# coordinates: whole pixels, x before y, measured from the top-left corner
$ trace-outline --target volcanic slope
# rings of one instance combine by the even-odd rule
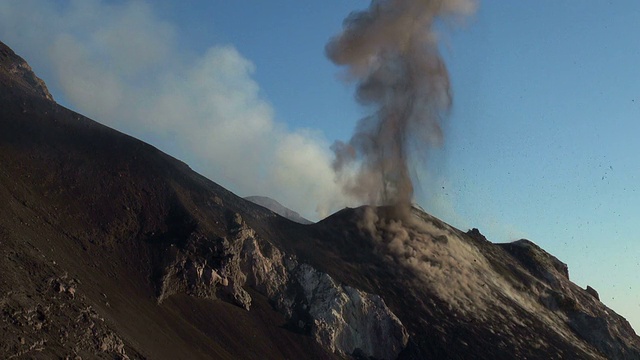
[[[523,358],[640,359],[640,340],[626,320],[569,280],[567,266],[526,239],[510,244],[491,244],[476,230],[464,233],[416,209],[401,218],[392,209],[367,207],[345,209],[314,225],[296,224],[235,195],[189,169],[187,165],[138,140],[108,128],[56,104],[25,62],[0,42],[0,358],[23,358],[240,359],[297,359],[384,358],[417,359],[504,359]]]

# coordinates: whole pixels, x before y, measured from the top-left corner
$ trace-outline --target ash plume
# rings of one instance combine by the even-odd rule
[[[448,72],[439,51],[434,25],[436,19],[454,18],[471,14],[475,9],[475,0],[373,0],[367,10],[352,13],[345,19],[343,32],[330,40],[326,47],[326,54],[333,63],[346,67],[347,81],[357,82],[356,99],[360,104],[374,109],[372,114],[360,120],[352,137],[348,143],[337,141],[332,148],[335,152],[334,169],[346,193],[372,205],[391,205],[401,208],[408,208],[411,204],[413,193],[409,156],[412,151],[423,152],[430,146],[440,145],[443,140],[441,122],[448,113],[452,103]]]

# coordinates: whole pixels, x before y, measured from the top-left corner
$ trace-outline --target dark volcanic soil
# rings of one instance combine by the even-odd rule
[[[0,43],[0,358],[281,359],[336,359],[349,357],[319,345],[312,335],[312,323],[296,327],[269,289],[267,280],[248,279],[246,266],[272,266],[279,253],[329,274],[336,282],[380,296],[406,329],[409,339],[399,359],[459,359],[640,358],[640,340],[626,321],[569,280],[565,265],[529,241],[498,245],[489,242],[477,231],[463,233],[420,211],[414,211],[414,225],[394,220],[386,208],[345,209],[314,225],[296,224],[235,195],[192,171],[188,166],[150,146],[57,105],[18,56]],[[204,286],[191,283],[190,266],[203,259],[207,270],[224,268],[233,256],[245,257],[241,274],[222,274],[242,283]],[[247,255],[247,246],[230,251],[240,235],[255,232],[256,244],[269,262]],[[237,296],[245,290],[251,299],[250,311],[245,310]],[[299,314],[292,318],[308,319]]]
[[[283,329],[284,317],[272,309],[265,298],[255,294],[251,313],[225,302],[176,295],[158,305],[153,280],[157,263],[168,246],[186,241],[183,237],[196,228],[215,236],[226,234],[229,215],[238,212],[251,214],[256,221],[275,217],[273,213],[241,199],[193,172],[184,164],[150,146],[59,106],[42,95],[42,91],[25,91],[25,81],[15,82],[13,75],[1,69],[0,76],[0,306],[2,313],[0,329],[0,359],[14,356],[48,358],[112,358],[125,354],[132,358],[167,359],[333,358],[310,338]]]

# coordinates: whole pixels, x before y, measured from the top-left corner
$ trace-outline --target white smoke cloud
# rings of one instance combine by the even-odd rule
[[[331,164],[333,156],[322,134],[307,130],[291,130],[274,119],[274,109],[260,96],[260,87],[252,78],[256,67],[232,46],[214,46],[201,55],[187,54],[181,49],[174,25],[158,18],[149,3],[142,1],[123,1],[115,4],[100,0],[72,0],[61,2],[41,0],[5,0],[0,5],[0,38],[29,61],[54,91],[54,97],[63,97],[72,108],[107,125],[141,138],[184,160],[206,176],[240,195],[268,195],[312,219],[317,219],[347,204],[340,187],[336,185]]]

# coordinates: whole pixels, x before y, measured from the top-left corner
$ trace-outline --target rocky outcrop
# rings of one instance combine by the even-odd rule
[[[526,239],[522,239],[508,244],[500,244],[504,249],[512,255],[527,269],[534,275],[545,282],[556,282],[559,275],[569,281],[569,274],[567,264],[561,261],[554,256],[548,253],[532,242]]]
[[[77,290],[81,285],[78,280],[65,274],[51,276],[51,277],[31,288],[20,285],[15,286],[11,292],[0,294],[0,321],[3,325],[4,332],[0,346],[0,354],[4,354],[7,358],[53,358],[52,353],[57,353],[56,358],[67,359],[90,358],[107,358],[125,360],[129,358],[125,343],[116,333],[94,307],[90,305],[82,290]],[[45,271],[54,272],[53,268],[49,267]]]
[[[592,308],[581,307],[569,314],[569,326],[584,339],[593,345],[609,359],[640,359],[640,351],[629,342],[627,340],[631,334],[635,334],[626,320],[616,314],[603,313]]]
[[[185,246],[181,247],[172,243],[170,249],[163,254],[164,260],[162,264],[155,265],[161,267],[162,276],[156,283],[159,303],[174,294],[183,293],[197,297],[215,299],[221,298],[249,310],[251,306],[251,297],[243,287],[246,282],[246,273],[242,271],[243,249],[246,241],[254,235],[249,229],[238,227],[233,232],[230,238],[225,237],[210,239],[204,235],[196,232],[190,234]]]
[[[0,42],[0,74],[7,74],[13,79],[13,85],[15,84],[30,92],[47,99],[53,101],[53,97],[49,92],[44,82],[39,77],[38,78],[24,59],[17,55],[7,46],[4,43]]]
[[[588,285],[587,286],[585,290],[586,292],[595,298],[595,299],[600,300],[599,294],[598,293],[595,289]]]
[[[226,300],[247,310],[251,309],[252,297],[244,288],[253,288],[270,299],[278,311],[284,314],[293,328],[310,335],[321,345],[330,351],[344,356],[354,354],[377,359],[395,359],[407,344],[409,335],[397,316],[388,308],[381,297],[339,283],[327,274],[317,270],[308,264],[300,263],[295,256],[287,255],[269,242],[261,238],[244,222],[239,214],[232,214],[229,237],[210,240],[200,233],[192,233],[182,250],[173,244],[168,255],[171,259],[166,264],[158,284],[158,301],[161,302],[173,294],[182,293],[198,297]]]
[[[390,310],[380,296],[369,294],[348,286],[343,286],[338,283],[327,274],[318,271],[309,265],[301,264],[290,269],[297,283],[302,289],[300,301],[311,322],[310,327],[311,333],[317,342],[329,349],[342,355],[353,354],[360,354],[377,359],[395,359],[406,345],[409,337],[406,330],[398,318]],[[299,326],[303,327],[308,325],[300,321]]]
[[[625,319],[614,312],[605,308],[599,300],[599,296],[596,290],[589,286],[585,289],[580,288],[569,280],[567,265],[528,240],[523,239],[509,244],[500,244],[504,249],[515,257],[537,280],[531,283],[531,293],[549,310],[564,320],[570,329],[608,358],[613,359],[640,359],[640,348],[637,343],[628,340],[637,337],[629,323]]]

